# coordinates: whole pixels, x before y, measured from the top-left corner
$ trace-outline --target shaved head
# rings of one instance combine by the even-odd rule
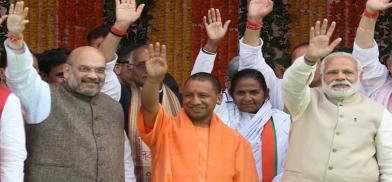
[[[99,93],[105,81],[105,72],[106,64],[104,55],[97,49],[93,47],[85,46],[84,47],[80,47],[72,51],[70,55],[67,60],[67,66],[65,70],[64,75],[65,80],[69,87],[79,94],[91,97]]]

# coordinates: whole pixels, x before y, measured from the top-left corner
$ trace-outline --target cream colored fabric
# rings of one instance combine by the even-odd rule
[[[283,82],[283,93],[286,105],[292,115],[293,123],[290,133],[289,146],[285,164],[285,169],[282,181],[289,182],[325,181],[329,182],[352,181],[363,181],[370,182],[391,180],[392,152],[392,144],[391,140],[392,134],[391,114],[379,104],[358,93],[347,99],[338,101],[328,99],[320,88],[310,89],[308,86],[312,79],[312,73],[315,69],[315,66],[312,67],[305,64],[302,56],[289,69],[285,74]]]

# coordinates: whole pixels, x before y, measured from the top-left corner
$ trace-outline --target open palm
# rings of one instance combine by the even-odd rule
[[[16,5],[12,4],[10,6],[9,13],[7,21],[7,27],[9,32],[15,35],[17,35],[22,34],[25,28],[25,25],[29,22],[26,19],[28,13],[28,9],[26,6],[24,9],[24,2],[22,1],[20,1],[15,4]]]
[[[334,31],[336,24],[337,23],[333,22],[332,23],[328,29],[328,20],[324,19],[322,26],[319,21],[317,21],[315,27],[312,27],[310,31],[310,35],[309,46],[306,55],[305,55],[307,59],[314,62],[318,61],[321,58],[327,55],[332,52],[335,47],[340,43],[341,39],[342,38],[339,38],[335,39],[330,45],[330,39]]]
[[[366,7],[370,9],[370,10],[375,12],[382,11],[384,10],[392,7],[392,2],[389,2],[389,0],[368,0],[366,4]]]
[[[125,24],[126,24],[127,28],[129,26],[137,20],[140,16],[143,10],[144,6],[144,4],[142,4],[137,7],[136,5],[136,1],[134,0],[116,0],[116,20]]]
[[[271,0],[251,0],[249,3],[248,12],[248,16],[251,17],[255,17],[262,18],[266,16],[272,11],[273,7],[273,1]]]
[[[166,61],[166,47],[165,45],[161,45],[158,43],[154,44],[156,45],[150,44],[148,50],[149,55],[149,59],[146,62],[146,69],[148,77],[154,80],[162,81],[164,77],[167,72],[168,67]]]
[[[207,35],[210,40],[214,41],[218,41],[222,40],[226,33],[227,33],[230,21],[231,20],[226,21],[224,25],[222,23],[221,17],[220,13],[218,9],[213,9],[208,10],[208,17],[203,16],[203,21],[205,26]]]

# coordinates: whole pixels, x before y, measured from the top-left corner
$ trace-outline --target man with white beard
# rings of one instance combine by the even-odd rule
[[[305,55],[297,59],[293,65],[287,70],[284,76],[282,85],[284,100],[293,120],[282,181],[287,182],[307,182],[322,181],[326,182],[349,181],[392,181],[392,115],[381,105],[358,93],[358,85],[362,76],[361,65],[351,54],[338,52],[330,54],[335,47],[340,43],[341,37],[329,43],[336,24],[334,21],[328,29],[328,21],[324,20],[322,24],[318,21],[315,26],[310,29],[310,36],[309,47]],[[316,63],[324,56],[320,68],[322,83],[322,88],[309,88],[316,68]]]

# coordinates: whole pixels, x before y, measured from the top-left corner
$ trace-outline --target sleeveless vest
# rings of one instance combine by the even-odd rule
[[[358,93],[340,102],[331,102],[319,88],[311,89],[311,101],[303,113],[293,119],[292,127],[290,133],[288,150],[285,165],[285,169],[282,182],[321,182],[356,181],[377,182],[379,179],[379,172],[378,165],[375,154],[376,154],[375,138],[382,119],[384,108],[380,105]]]
[[[124,140],[123,115],[121,105],[105,94],[101,93],[93,97],[88,97],[80,95],[71,91],[64,85],[56,86],[51,84],[51,110],[49,116],[45,120],[38,124],[31,124],[26,126],[27,146],[28,155],[25,166],[25,181],[38,182],[93,182],[97,181],[110,182],[117,182],[124,181]]]

